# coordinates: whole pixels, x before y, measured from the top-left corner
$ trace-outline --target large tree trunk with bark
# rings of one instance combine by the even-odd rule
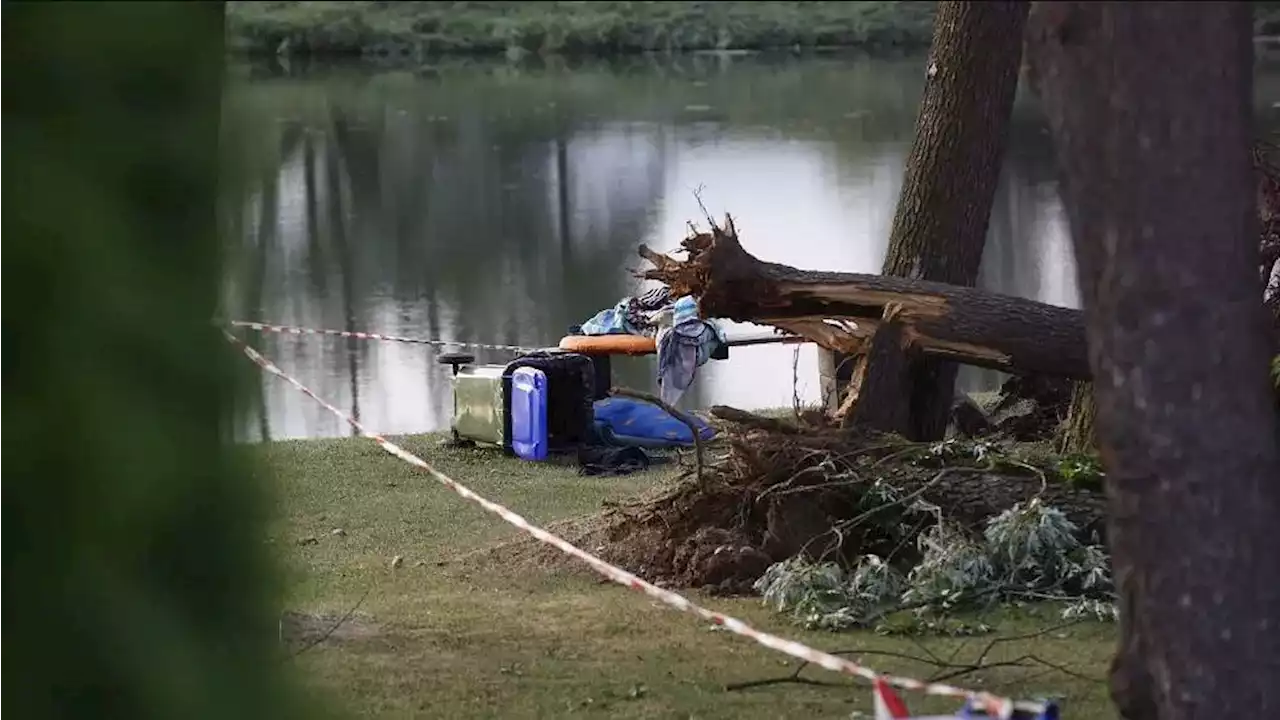
[[[809,271],[759,260],[742,249],[731,218],[723,226],[692,234],[681,243],[690,255],[682,262],[640,246],[640,255],[655,265],[641,275],[667,284],[675,295],[697,295],[702,316],[768,324],[807,337],[825,348],[860,355],[881,326],[900,325],[897,345],[912,355],[959,362],[1019,374],[1044,374],[1084,380],[1090,378],[1081,311],[969,288],[918,280],[852,273]]]
[[[1021,64],[1023,31],[1029,8],[1029,2],[947,2],[939,3],[925,87],[883,269],[885,275],[973,287],[977,280],[992,207],[1007,145],[1008,127]],[[880,353],[873,363],[864,355],[856,414],[860,422],[887,430],[905,420],[904,434],[916,440],[940,439],[946,431],[953,400],[957,363],[920,356],[901,368],[901,354]],[[883,383],[876,376],[883,371],[888,376]],[[903,381],[908,392],[898,392]]]
[[[1254,179],[1250,175],[1252,80],[1250,9],[1248,3],[1059,3],[1038,4],[1028,49],[1064,172],[1064,198],[1073,231],[1094,376],[1100,448],[1106,465],[1110,515],[1109,538],[1124,611],[1122,644],[1111,673],[1113,696],[1126,718],[1275,717],[1280,710],[1280,560],[1273,528],[1280,511],[1280,455],[1277,451],[1278,422],[1267,380],[1268,318],[1259,303]]]
[[[1276,353],[1280,353],[1280,168],[1277,164],[1277,146],[1266,140],[1254,144],[1253,161],[1257,185],[1257,212],[1260,225],[1259,236],[1259,277],[1263,285],[1263,303],[1271,313],[1273,344]],[[1068,414],[1058,439],[1058,450],[1065,453],[1087,452],[1096,449],[1095,418],[1096,414],[1091,385],[1087,383],[1076,383]],[[1280,392],[1276,402],[1280,405]]]

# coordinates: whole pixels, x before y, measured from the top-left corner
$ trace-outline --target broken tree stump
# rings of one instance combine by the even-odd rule
[[[846,412],[842,420],[842,427],[857,425],[907,437],[911,436],[908,406],[899,400],[911,394],[911,377],[909,371],[909,357],[904,346],[905,327],[893,317],[891,309],[886,311],[886,318],[878,326],[869,342],[865,357],[860,363],[861,372],[856,385],[851,384],[849,394],[853,402],[851,412]]]

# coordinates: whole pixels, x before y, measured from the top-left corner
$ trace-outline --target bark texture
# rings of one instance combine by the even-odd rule
[[[1254,178],[1250,176],[1252,52],[1249,3],[1039,3],[1031,21],[1030,61],[1052,127],[1064,178],[1064,199],[1073,231],[1094,376],[1100,449],[1107,468],[1111,549],[1126,618],[1112,676],[1113,696],[1125,717],[1174,719],[1276,716],[1280,711],[1280,560],[1273,527],[1280,510],[1280,459],[1277,452],[1277,419],[1267,384],[1268,319],[1259,299]]]
[[[655,265],[641,276],[666,283],[675,295],[696,295],[702,316],[769,324],[808,338],[824,348],[859,355],[889,310],[902,327],[901,341],[907,352],[1020,374],[1044,374],[1085,380],[1090,378],[1081,311],[968,288],[924,281],[853,273],[810,271],[759,260],[742,249],[731,219],[708,232],[691,234],[682,244],[690,257],[682,262],[640,246],[640,255]]]
[[[1007,144],[1009,122],[1021,65],[1023,32],[1030,4],[1026,2],[971,2],[949,1],[939,3],[923,96],[883,268],[884,275],[970,286],[977,282],[989,220]],[[951,411],[957,364],[921,357],[908,363],[909,392],[890,397],[872,393],[877,388],[889,389],[897,383],[876,381],[880,363],[870,362],[861,399],[882,408],[890,404],[904,404],[905,408],[884,410],[891,416],[908,416],[907,435],[917,440],[939,439],[944,435]],[[885,370],[896,376],[900,371],[893,360]]]
[[[1064,422],[1058,442],[1058,451],[1065,453],[1080,453],[1096,449],[1096,407],[1093,397],[1092,383],[1075,383],[1067,416]]]

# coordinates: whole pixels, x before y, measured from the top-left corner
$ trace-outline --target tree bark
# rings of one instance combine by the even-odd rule
[[[923,96],[882,274],[972,287],[977,281],[991,212],[1007,144],[1008,129],[1021,63],[1024,27],[1029,9],[1029,2],[972,2],[950,1],[939,3]],[[906,435],[916,440],[934,440],[943,437],[949,420],[958,365],[921,356],[908,362],[909,393],[882,395],[877,391],[893,389],[898,383],[877,380],[882,363],[891,375],[899,374],[899,360],[870,361],[861,399],[878,407],[873,413],[855,413],[860,416],[907,417]],[[901,409],[888,409],[891,404],[904,405]]]
[[[1074,387],[1067,417],[1063,424],[1058,443],[1058,450],[1063,453],[1081,453],[1090,451],[1096,448],[1096,433],[1095,429],[1096,407],[1093,397],[1092,383],[1077,382]]]
[[[702,316],[768,324],[805,336],[825,348],[851,354],[861,353],[885,314],[887,306],[895,305],[894,319],[902,325],[902,342],[910,353],[1021,374],[1043,374],[1086,380],[1090,378],[1081,311],[934,282],[862,274],[809,271],[759,260],[742,249],[730,218],[723,228],[713,227],[710,232],[693,234],[682,243],[690,256],[684,263],[641,246],[640,255],[655,265],[641,276],[665,282],[675,295],[697,295]]]
[[[1057,3],[1038,4],[1032,19],[1031,64],[1053,132],[1063,173],[1064,200],[1073,231],[1094,376],[1100,449],[1107,468],[1111,547],[1125,615],[1122,644],[1111,674],[1113,696],[1126,718],[1274,717],[1280,710],[1280,565],[1273,527],[1280,510],[1280,455],[1277,451],[1278,422],[1267,384],[1268,324],[1259,296],[1254,179],[1250,176],[1252,51],[1248,3]]]

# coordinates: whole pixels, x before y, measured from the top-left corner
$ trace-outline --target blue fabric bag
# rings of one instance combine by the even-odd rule
[[[656,405],[636,399],[613,396],[594,402],[594,409],[596,432],[601,442],[611,445],[640,447],[653,449],[691,446],[694,438],[686,424]],[[699,430],[699,438],[707,442],[715,436],[715,429],[696,416],[687,416]]]

